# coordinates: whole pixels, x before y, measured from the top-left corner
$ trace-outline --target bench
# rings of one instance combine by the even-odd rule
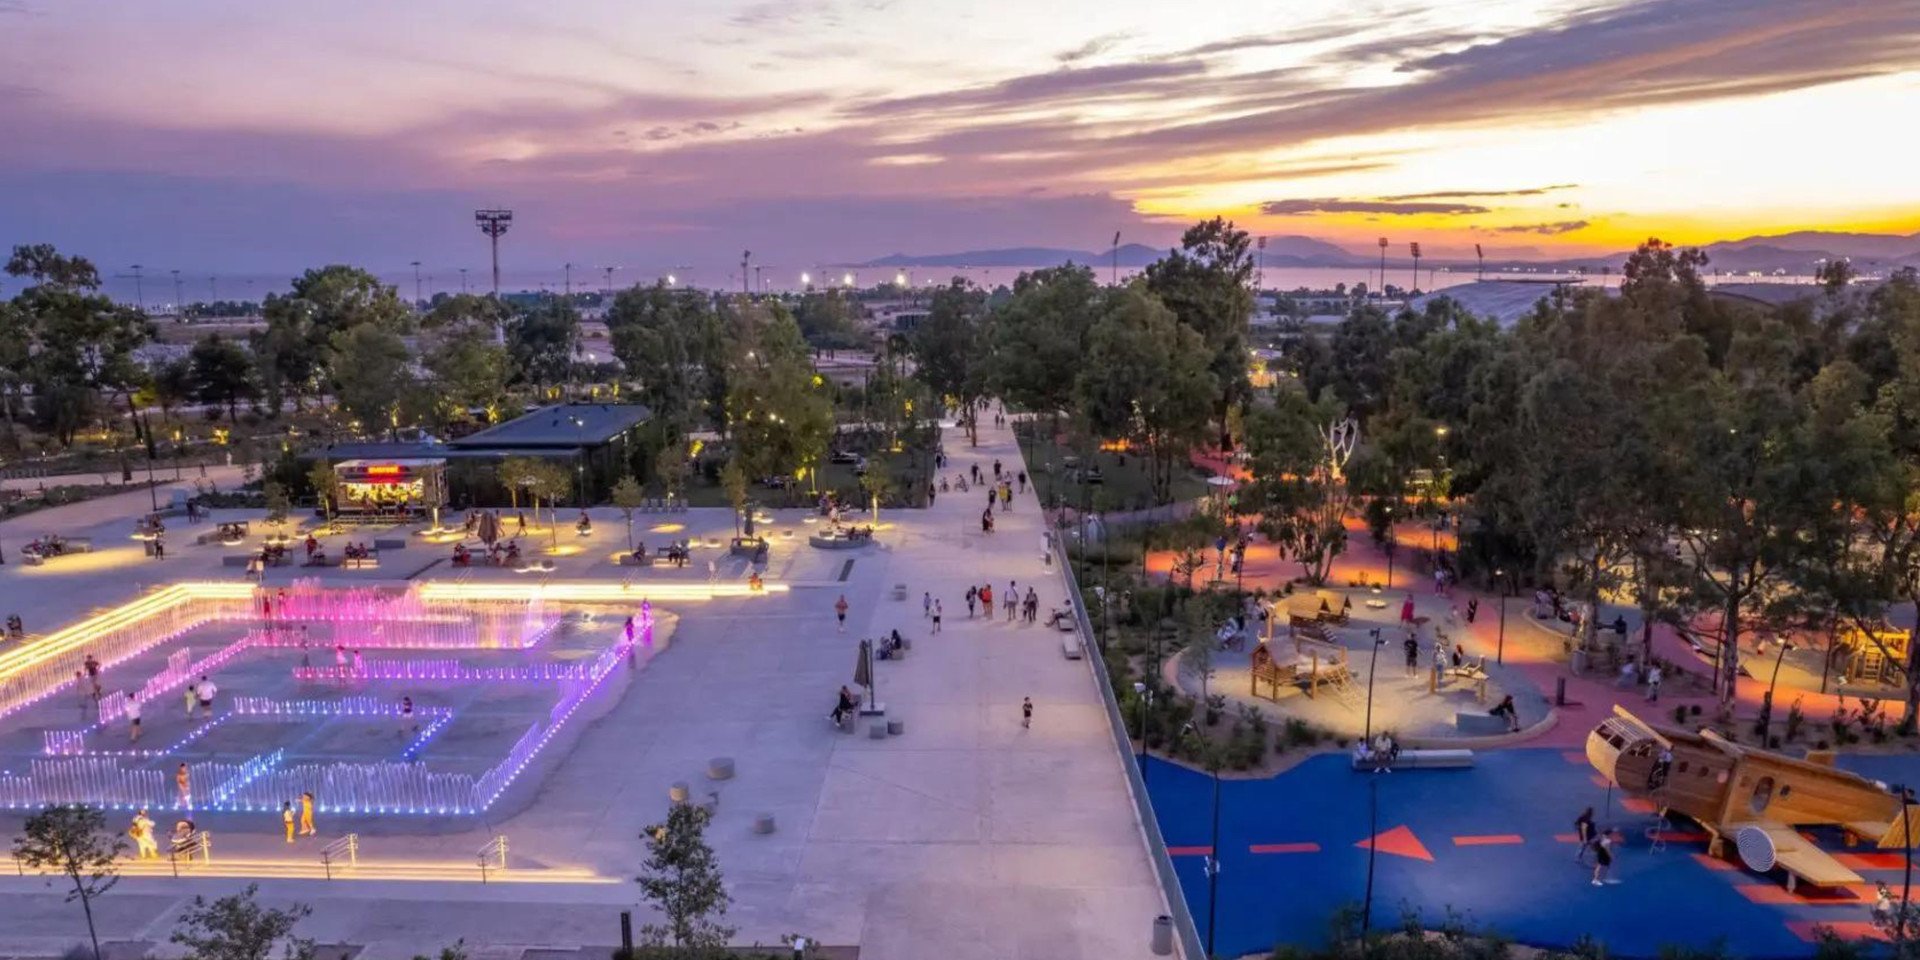
[[[1456,712],[1456,728],[1461,734],[1473,736],[1491,736],[1507,734],[1512,730],[1506,718],[1479,712]]]
[[[376,569],[380,566],[377,554],[372,556],[345,558],[340,563],[341,569]]]
[[[1062,649],[1063,657],[1068,660],[1080,660],[1083,656],[1083,648],[1076,633],[1062,637]]]
[[[1390,765],[1390,769],[1456,769],[1473,767],[1475,758],[1471,749],[1402,749]],[[1350,761],[1354,770],[1373,770],[1378,764],[1371,758],[1364,759],[1354,755]]]
[[[909,597],[906,583],[897,583],[892,586],[890,594],[892,600],[899,601],[904,601]]]
[[[652,554],[641,556],[637,556],[630,552],[619,555],[618,564],[622,566],[630,566],[649,567],[655,565],[657,561],[657,556]]]

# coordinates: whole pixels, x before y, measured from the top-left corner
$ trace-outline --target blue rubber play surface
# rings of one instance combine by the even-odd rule
[[[1354,773],[1344,755],[1318,756],[1271,780],[1222,780],[1215,950],[1220,957],[1267,952],[1277,943],[1322,944],[1336,908],[1361,901],[1369,852],[1361,844],[1377,834],[1373,910],[1375,928],[1395,926],[1409,909],[1432,923],[1457,910],[1472,927],[1538,946],[1567,947],[1585,935],[1601,941],[1618,957],[1655,956],[1663,944],[1706,945],[1721,939],[1733,955],[1761,958],[1807,956],[1811,927],[1823,923],[1858,936],[1870,914],[1860,890],[1787,895],[1782,880],[1709,858],[1690,825],[1665,828],[1666,849],[1650,850],[1651,811],[1606,789],[1580,755],[1547,748],[1482,752],[1474,769]],[[1212,838],[1212,780],[1205,774],[1149,760],[1148,787],[1189,906],[1205,940],[1209,910],[1205,857]],[[1601,825],[1617,827],[1628,837],[1613,868],[1618,885],[1592,886],[1590,868],[1574,863],[1573,820],[1589,804]],[[1889,783],[1920,782],[1920,757],[1845,758],[1841,765]],[[1883,853],[1848,861],[1867,881],[1899,882],[1898,857]],[[1823,841],[1830,853],[1875,853],[1864,848],[1852,852]],[[1369,792],[1378,811],[1370,827]]]

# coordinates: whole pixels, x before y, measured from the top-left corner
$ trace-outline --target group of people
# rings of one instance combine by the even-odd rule
[[[503,542],[496,542],[485,550],[482,555],[487,563],[498,566],[515,564],[521,559],[517,539]],[[474,552],[463,542],[455,545],[453,556],[453,566],[466,567],[473,565]]]
[[[1586,807],[1575,821],[1577,847],[1575,861],[1584,865],[1590,853],[1593,858],[1593,871],[1591,882],[1594,887],[1621,882],[1608,876],[1615,859],[1615,851],[1624,841],[1624,835],[1616,828],[1610,827],[1604,830],[1597,829],[1593,807]]]
[[[1006,621],[1014,621],[1017,616],[1030,623],[1037,621],[1039,599],[1036,590],[1030,585],[1023,597],[1016,581],[1010,581],[1006,590],[1000,596]],[[990,619],[994,616],[995,592],[991,584],[968,587],[965,598],[970,620],[979,614]],[[923,616],[933,619],[937,633],[942,609],[942,602],[927,592],[923,594]]]
[[[1643,674],[1638,659],[1629,659],[1622,664],[1616,686],[1622,689],[1636,689],[1644,683],[1646,702],[1658,702],[1660,690],[1664,677],[1661,663],[1655,659],[1645,669]]]
[[[8,638],[16,640],[24,639],[25,634],[23,620],[18,614],[10,614],[5,620],[5,628]]]
[[[23,552],[31,556],[46,557],[60,556],[67,551],[67,540],[55,534],[49,534],[43,537],[38,537],[32,540],[23,548]]]
[[[1353,748],[1356,766],[1362,768],[1371,767],[1374,773],[1390,773],[1392,764],[1399,756],[1401,749],[1399,742],[1390,732],[1383,731],[1370,740],[1364,737],[1356,740]]]

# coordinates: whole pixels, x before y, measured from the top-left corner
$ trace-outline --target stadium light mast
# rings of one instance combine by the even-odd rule
[[[1420,244],[1412,241],[1409,246],[1413,263],[1412,278],[1412,285],[1408,293],[1409,297],[1418,291],[1418,278],[1419,262],[1421,255]]]
[[[1381,236],[1378,240],[1378,246],[1380,250],[1379,293],[1384,299],[1385,293],[1385,268],[1386,254],[1389,244],[1388,238]]]
[[[499,238],[507,232],[513,220],[512,210],[498,208],[475,210],[474,218],[481,231],[491,239],[493,294],[497,300],[500,294],[500,273],[498,251]]]

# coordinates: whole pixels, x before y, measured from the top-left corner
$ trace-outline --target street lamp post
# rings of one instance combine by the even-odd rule
[[[1138,713],[1139,719],[1139,745],[1136,751],[1136,766],[1140,770],[1143,785],[1145,781],[1144,754],[1145,748],[1146,726],[1149,705],[1151,697],[1146,683],[1137,680],[1133,685],[1139,705]]]
[[[1221,762],[1216,752],[1210,752],[1208,765],[1213,779],[1212,820],[1210,851],[1207,861],[1208,883],[1208,912],[1206,953],[1209,958],[1215,956],[1215,939],[1218,877],[1220,873],[1220,813],[1221,801],[1220,770]],[[1218,748],[1209,748],[1214,751]]]
[[[1378,627],[1370,631],[1373,642],[1373,649],[1370,661],[1366,711],[1365,734],[1367,746],[1371,750],[1371,714],[1378,654],[1385,641]],[[1362,940],[1363,946],[1370,930],[1371,902],[1374,882],[1375,862],[1375,844],[1370,842],[1368,846],[1368,856],[1363,905],[1363,923]],[[1377,837],[1377,778],[1369,777],[1369,837]]]
[[[1504,571],[1496,569],[1494,573],[1496,587],[1499,591],[1499,622],[1496,661],[1499,665],[1504,663],[1504,638],[1506,622],[1506,606],[1508,591],[1505,585],[1501,581]]]
[[[1387,558],[1387,569],[1385,590],[1391,591],[1393,586],[1393,570],[1395,541],[1393,511],[1392,505],[1390,503],[1385,509],[1387,517],[1386,531],[1387,535],[1385,547]]]

